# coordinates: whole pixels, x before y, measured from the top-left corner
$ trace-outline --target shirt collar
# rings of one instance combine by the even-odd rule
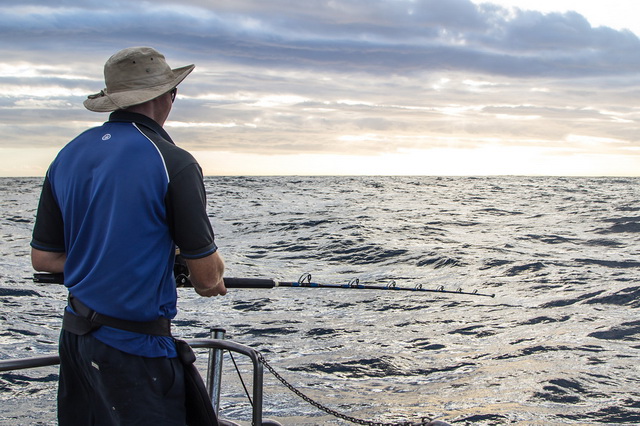
[[[148,128],[158,134],[163,138],[175,145],[168,133],[156,121],[149,117],[142,114],[131,112],[124,110],[116,110],[110,114],[109,122],[128,122],[142,125]]]

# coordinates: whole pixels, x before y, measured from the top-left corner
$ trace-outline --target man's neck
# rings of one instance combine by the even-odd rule
[[[167,105],[164,95],[160,97],[144,103],[126,108],[126,111],[132,112],[144,115],[155,121],[162,127],[163,127],[171,109],[171,105]]]

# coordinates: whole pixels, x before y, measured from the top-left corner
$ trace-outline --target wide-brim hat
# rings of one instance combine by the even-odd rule
[[[177,86],[195,68],[194,64],[174,69],[170,68],[162,54],[150,47],[132,47],[120,51],[109,58],[104,67],[104,73],[106,88],[96,94],[90,95],[84,102],[84,106],[91,111],[100,112],[108,112],[144,103],[165,94]]]

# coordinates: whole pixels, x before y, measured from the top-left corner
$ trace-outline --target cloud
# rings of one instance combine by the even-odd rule
[[[467,0],[448,0],[388,1],[376,0],[310,1],[297,4],[282,1],[268,2],[245,1],[223,2],[124,2],[117,0],[107,3],[89,3],[93,8],[68,2],[66,7],[52,6],[45,2],[29,2],[5,9],[2,18],[2,37],[26,40],[40,40],[43,50],[73,37],[81,38],[85,46],[111,47],[119,44],[128,45],[137,40],[163,45],[170,38],[170,49],[197,56],[259,66],[337,71],[353,71],[373,73],[413,73],[434,70],[460,70],[512,76],[605,74],[634,72],[640,64],[640,56],[628,54],[639,50],[640,42],[633,33],[604,27],[592,28],[585,18],[575,12],[546,14],[530,11],[509,11],[498,6],[476,5]]]
[[[196,71],[181,85],[169,129],[189,149],[265,154],[322,153],[373,155],[410,149],[477,147],[492,143],[523,146],[561,146],[587,150],[575,140],[589,138],[597,144],[615,149],[637,145],[639,111],[634,104],[639,91],[640,42],[633,32],[593,26],[577,12],[549,13],[505,8],[488,3],[477,5],[468,0],[310,0],[305,2],[240,0],[228,1],[192,0],[54,2],[25,0],[0,8],[0,109],[3,115],[1,146],[61,146],[88,124],[107,118],[82,109],[82,99],[103,88],[102,65],[115,50],[134,45],[152,45],[164,53],[173,67],[196,62]]]

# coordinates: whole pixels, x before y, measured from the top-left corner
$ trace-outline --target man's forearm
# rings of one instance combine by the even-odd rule
[[[202,296],[208,297],[226,294],[227,290],[224,284],[223,278],[224,270],[224,262],[217,251],[211,255],[200,259],[185,259],[190,272],[190,280],[196,292]]]
[[[64,267],[66,259],[66,253],[62,252],[52,252],[44,251],[33,248],[31,250],[31,259],[33,268],[37,271],[41,272],[60,273],[64,272]]]

